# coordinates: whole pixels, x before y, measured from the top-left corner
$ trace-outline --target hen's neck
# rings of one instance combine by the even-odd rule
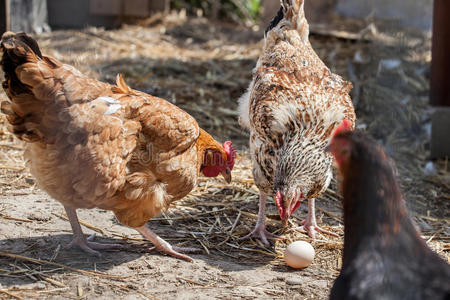
[[[223,146],[219,143],[208,133],[204,130],[200,128],[199,129],[199,136],[196,143],[197,148],[198,168],[199,171],[201,167],[204,160],[205,151],[208,149],[215,150],[220,151],[218,152],[224,153],[224,151]]]

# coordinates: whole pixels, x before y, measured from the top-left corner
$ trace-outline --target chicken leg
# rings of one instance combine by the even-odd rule
[[[315,208],[315,198],[310,198],[312,199],[308,199],[308,214],[305,220],[301,222],[302,227],[296,227],[289,230],[287,231],[289,232],[299,230],[297,231],[305,232],[313,239],[315,239],[316,234],[316,230],[317,231],[334,236],[338,236],[338,235],[332,232],[323,229],[318,226],[316,221]]]
[[[77,216],[76,209],[68,206],[64,206],[67,215],[72,228],[73,233],[74,237],[73,240],[64,248],[68,249],[76,245],[80,247],[83,250],[88,253],[96,256],[101,257],[101,253],[95,250],[114,249],[121,249],[126,248],[120,244],[104,244],[90,241],[93,239],[94,235],[93,235],[88,238],[84,235]]]
[[[194,248],[185,248],[173,246],[169,243],[154,233],[145,225],[141,227],[135,228],[138,232],[152,243],[159,252],[165,253],[171,256],[185,260],[191,262],[194,260],[190,257],[179,252],[190,253],[195,253],[201,250]]]
[[[267,231],[265,227],[265,217],[266,203],[267,197],[266,193],[260,191],[259,200],[259,208],[257,222],[253,231],[247,235],[239,239],[240,240],[244,240],[248,239],[252,237],[256,237],[261,239],[263,243],[267,246],[269,245],[268,238],[277,239],[281,237]]]

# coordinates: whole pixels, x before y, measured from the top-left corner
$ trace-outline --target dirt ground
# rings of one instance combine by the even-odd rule
[[[119,224],[110,212],[95,209],[78,211],[85,234],[95,233],[100,241],[122,243],[128,248],[122,251],[104,252],[101,258],[89,256],[77,249],[63,249],[71,239],[70,225],[65,219],[63,207],[38,188],[25,166],[22,144],[7,132],[4,117],[0,118],[0,299],[7,299],[244,299],[326,299],[341,264],[343,226],[339,194],[334,180],[327,192],[317,200],[319,224],[339,234],[339,238],[320,235],[314,242],[300,232],[285,234],[287,241],[277,241],[268,249],[255,239],[242,242],[237,239],[250,231],[256,222],[257,204],[257,189],[253,184],[247,149],[247,134],[239,128],[237,121],[237,99],[245,90],[251,78],[251,73],[262,46],[262,31],[211,22],[201,18],[191,19],[178,13],[163,19],[154,18],[141,25],[128,25],[118,30],[106,31],[95,27],[79,31],[56,31],[36,36],[44,52],[76,67],[95,78],[110,82],[121,72],[130,86],[174,102],[197,118],[201,126],[221,140],[230,139],[238,146],[239,152],[232,184],[227,185],[219,179],[202,179],[198,188],[160,217],[149,220],[149,226],[170,243],[204,249],[202,254],[192,255],[194,262],[190,263],[158,254],[133,230]],[[396,24],[380,24],[364,21],[335,19],[331,26],[312,26],[311,41],[318,54],[332,70],[354,83],[352,95],[358,116],[358,127],[366,130],[381,142],[396,162],[402,187],[412,215],[430,246],[450,262],[449,225],[450,174],[447,159],[429,163],[426,173],[430,127],[430,108],[428,104],[430,49],[430,36],[423,33],[392,29]],[[283,263],[282,254],[287,244],[295,240],[310,241],[316,250],[316,258],[310,267],[294,271]],[[269,231],[283,233],[275,205],[270,203],[268,207]],[[289,225],[295,225],[305,217],[307,208],[304,204]]]

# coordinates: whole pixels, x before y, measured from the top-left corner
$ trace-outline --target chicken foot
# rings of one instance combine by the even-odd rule
[[[260,191],[259,204],[258,218],[255,227],[252,232],[245,236],[239,239],[240,240],[245,240],[253,237],[260,238],[264,245],[269,246],[268,238],[272,239],[276,239],[280,238],[279,236],[269,232],[266,230],[265,219],[265,215],[267,195],[263,192]]]
[[[83,233],[77,216],[76,209],[68,206],[64,206],[67,215],[72,228],[73,233],[74,237],[72,241],[64,248],[68,249],[76,245],[89,254],[101,257],[101,253],[95,250],[116,249],[121,249],[126,248],[120,244],[104,244],[96,242],[92,242],[95,236],[95,234],[87,238]]]
[[[150,241],[154,245],[157,250],[161,252],[177,258],[185,260],[192,263],[193,259],[192,258],[181,253],[196,253],[202,250],[195,248],[185,248],[173,246],[169,243],[154,233],[145,225],[135,229],[144,237]]]
[[[338,236],[338,235],[330,231],[323,229],[317,225],[316,217],[315,212],[315,200],[315,198],[308,199],[308,214],[305,220],[304,220],[300,223],[301,227],[297,227],[289,229],[287,232],[298,231],[305,232],[313,239],[315,239],[316,235],[316,231],[317,231],[334,236]]]

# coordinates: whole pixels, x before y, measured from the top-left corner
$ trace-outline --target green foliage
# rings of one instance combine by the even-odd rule
[[[259,16],[261,5],[262,0],[247,0],[249,1],[244,1],[246,6],[248,10],[250,15],[255,19]]]
[[[174,9],[186,9],[187,12],[191,14],[196,14],[199,9],[201,10],[204,16],[211,17],[216,17],[233,20],[238,22],[247,21],[253,22],[257,21],[260,15],[262,0],[171,0],[171,7]]]

